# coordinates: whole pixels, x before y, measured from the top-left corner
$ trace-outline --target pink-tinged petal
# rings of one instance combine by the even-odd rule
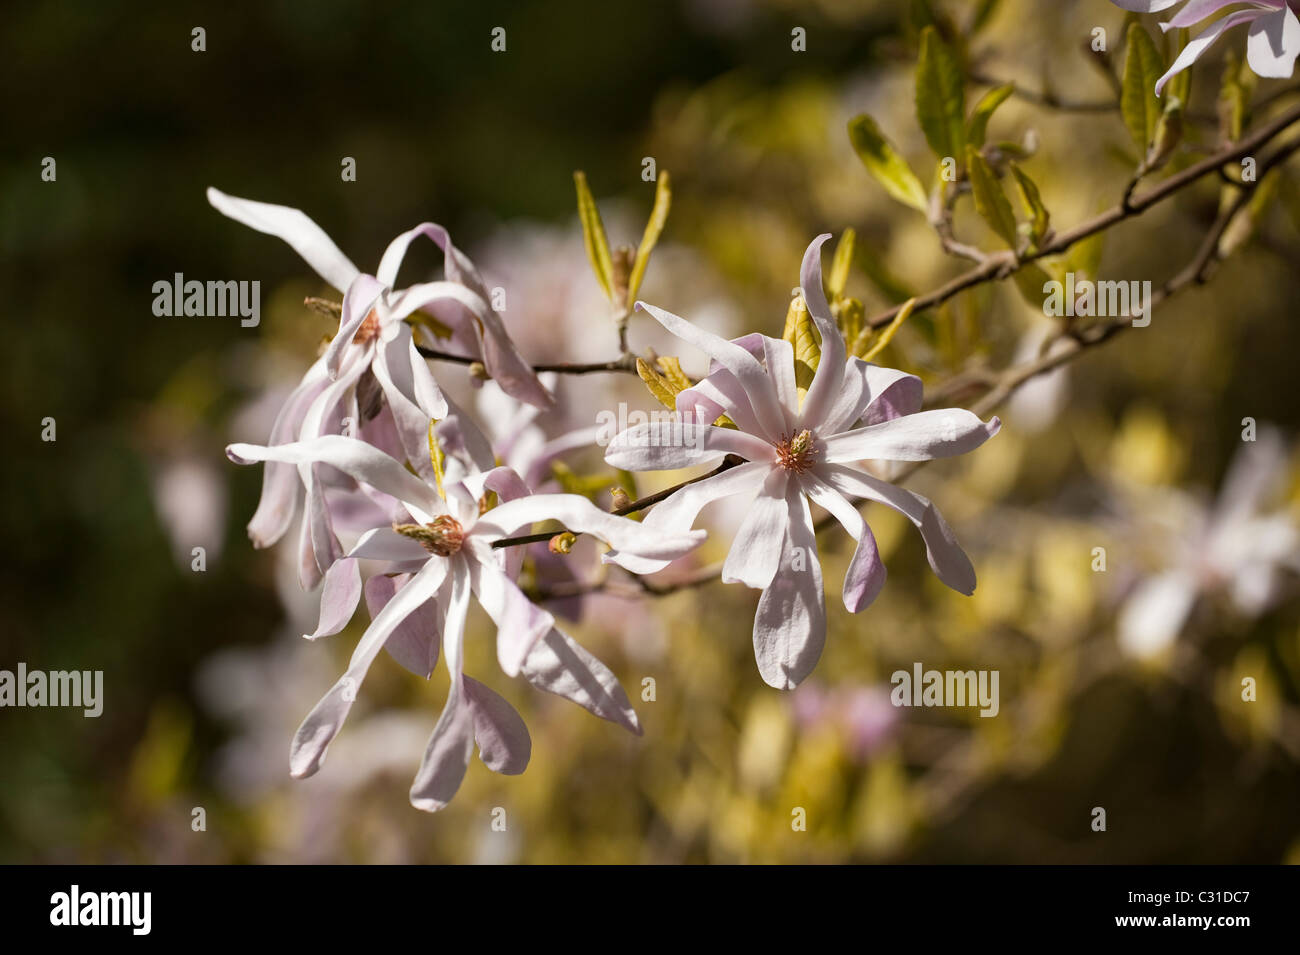
[[[1227,16],[1215,22],[1200,34],[1189,41],[1171,65],[1169,69],[1157,82],[1154,89],[1159,96],[1170,78],[1192,65],[1219,37],[1227,29],[1255,19],[1259,14],[1259,10],[1250,10]]]
[[[496,492],[502,503],[529,496],[531,491],[524,481],[511,467],[501,466],[493,469],[484,475],[483,482],[485,489]]]
[[[784,426],[785,433],[793,434],[796,430],[794,426],[799,417],[800,404],[795,374],[793,346],[787,341],[760,336],[764,359],[767,371],[772,380],[777,397],[785,413]]]
[[[1296,59],[1300,52],[1300,20],[1289,6],[1285,5],[1275,13],[1261,16],[1252,23],[1249,31],[1247,45],[1247,57],[1250,68],[1257,76],[1275,78],[1290,77],[1293,73]]]
[[[570,451],[595,445],[605,430],[598,425],[574,430],[544,443],[536,452],[527,459],[526,469],[523,474],[524,483],[530,488],[537,489],[550,474],[550,463]]]
[[[996,417],[986,424],[971,412],[964,409],[936,409],[889,420],[852,431],[823,438],[821,460],[830,463],[850,462],[864,460],[921,461],[967,453],[979,447],[1000,429],[1000,421]]]
[[[854,554],[846,571],[842,589],[842,599],[849,613],[858,613],[870,605],[882,590],[886,580],[886,568],[881,560],[873,533],[859,512],[849,501],[811,472],[799,476],[802,488],[814,502],[829,512],[843,527],[857,543]]]
[[[306,593],[314,590],[322,583],[323,573],[318,563],[312,539],[310,520],[304,514],[304,519],[300,521],[299,532],[297,562],[297,569],[301,587]]]
[[[511,704],[490,688],[468,676],[463,676],[465,700],[473,718],[474,736],[479,748],[480,759],[491,771],[506,775],[519,775],[527,768],[531,753],[531,738],[521,717]]]
[[[522,675],[535,687],[569,700],[599,717],[618,724],[637,735],[643,733],[639,721],[626,694],[612,672],[595,657],[560,630],[554,628],[535,645],[521,668]]]
[[[347,558],[386,561],[398,563],[427,559],[428,553],[418,542],[387,527],[378,527],[363,533],[354,546],[346,554]]]
[[[287,532],[292,520],[298,498],[300,480],[296,468],[288,464],[269,462],[264,466],[262,491],[258,506],[247,527],[248,534],[254,546],[260,549],[273,545]],[[328,378],[323,362],[319,361],[312,366],[281,408],[275,420],[268,441],[268,445],[279,445],[294,440],[312,402],[328,386]]]
[[[754,619],[753,636],[755,655],[760,673],[765,682],[778,689],[793,689],[812,671],[821,655],[825,640],[826,620],[822,576],[818,559],[817,545],[808,505],[796,482],[790,482],[787,489],[789,516],[781,557],[782,571],[762,593]]]
[[[422,482],[391,457],[357,439],[334,435],[327,435],[312,440],[270,447],[238,443],[227,446],[227,456],[238,465],[261,461],[276,461],[294,464],[317,463],[331,465],[346,474],[429,514],[442,513],[443,506],[435,490]]]
[[[412,336],[407,335],[408,351],[411,365],[414,395],[417,404],[423,412],[431,418],[438,419],[446,417],[449,407],[429,368],[427,361],[419,352]]]
[[[861,418],[868,425],[918,413],[921,409],[923,397],[923,385],[918,377],[893,369],[867,364],[864,370],[866,406]],[[849,420],[846,425],[855,423]]]
[[[324,575],[318,626],[312,634],[306,635],[307,639],[314,639],[338,633],[348,624],[360,600],[362,588],[359,566],[355,560],[341,559],[333,562]]]
[[[487,472],[496,466],[496,460],[489,441],[470,416],[449,397],[445,396],[448,406],[448,416],[436,426],[436,432],[441,446],[446,454],[463,460],[479,471]]]
[[[863,498],[885,504],[907,517],[919,530],[926,548],[928,563],[936,575],[950,588],[967,595],[973,594],[976,584],[975,571],[948,524],[929,500],[918,494],[877,479],[854,468],[842,465],[828,465],[816,469],[818,476],[843,495]]]
[[[484,610],[497,626],[497,646],[499,663],[506,676],[516,676],[524,660],[536,642],[556,624],[554,618],[550,613],[531,602],[495,562],[470,559],[468,563],[472,588]]]
[[[1161,11],[1174,5],[1181,0],[1111,0],[1118,6],[1129,11],[1141,13],[1152,13]]]
[[[415,400],[414,374],[409,353],[410,327],[402,323],[396,337],[390,341],[377,343],[372,368],[392,414],[398,435],[407,460],[418,475],[428,484],[433,484],[435,477],[430,458],[428,442],[428,429],[431,417]]]
[[[785,428],[785,418],[772,383],[760,362],[745,348],[706,331],[667,311],[638,301],[635,308],[646,310],[669,331],[683,340],[699,348],[725,368],[742,387],[749,404],[754,412],[760,435],[771,441],[779,440]]]
[[[1142,660],[1156,657],[1171,647],[1190,615],[1197,596],[1197,584],[1194,576],[1182,570],[1172,570],[1144,581],[1127,600],[1121,610],[1117,624],[1119,646],[1127,653]]]
[[[751,462],[727,470],[717,475],[685,486],[654,506],[642,524],[667,532],[680,532],[692,527],[701,510],[713,501],[740,493],[757,491],[773,468],[770,464]]]
[[[395,238],[386,249],[376,273],[383,282],[391,287],[395,284],[400,265],[411,242],[422,236],[428,237],[445,253],[445,275],[449,281],[463,284],[479,295],[486,297],[481,278],[470,260],[453,246],[446,228],[431,222],[425,222]]]
[[[801,269],[801,284],[804,300],[810,315],[821,337],[821,354],[817,370],[805,396],[800,419],[802,427],[816,430],[826,417],[841,390],[847,354],[842,335],[830,311],[822,284],[821,247],[830,236],[828,232],[819,236],[807,247]]]
[[[392,294],[388,301],[388,314],[391,320],[404,319],[413,313],[433,305],[454,303],[476,314],[488,311],[488,304],[479,294],[463,285],[452,281],[434,281],[414,285]]]
[[[409,793],[411,803],[415,808],[430,812],[438,811],[448,804],[463,780],[473,750],[474,736],[474,723],[472,711],[466,703],[463,676],[463,639],[470,594],[468,569],[464,561],[453,560],[451,570],[451,592],[448,599],[443,645],[450,680],[448,696],[442,713],[430,739]]]
[[[653,421],[631,427],[614,437],[606,450],[605,461],[613,467],[629,470],[671,470],[715,461],[727,454],[735,454],[750,460],[770,462],[774,461],[774,449],[769,443],[755,436],[732,429],[671,419]]]
[[[298,209],[265,203],[230,196],[210,187],[207,191],[207,198],[212,206],[225,215],[260,232],[276,236],[291,246],[323,279],[340,292],[347,290],[359,273],[358,269],[338,248],[320,227]]]
[[[402,667],[428,680],[436,664],[439,653],[439,639],[443,629],[441,612],[436,598],[430,598],[412,611],[399,623],[385,643],[385,649]],[[378,616],[396,593],[410,581],[410,575],[404,574],[392,576],[378,573],[366,582],[365,593],[367,608],[372,620]]]
[[[1196,23],[1230,6],[1240,4],[1243,0],[1189,0],[1186,6],[1167,21],[1160,24],[1161,29],[1166,32],[1171,29],[1190,27]]]
[[[706,537],[703,531],[688,532],[654,527],[603,511],[586,498],[572,494],[542,494],[506,502],[487,512],[471,530],[471,535],[483,537],[489,541],[512,535],[534,523],[555,519],[575,533],[591,534],[620,552],[622,566],[629,566],[624,561],[639,558],[653,562],[671,562],[696,547]]]
[[[323,485],[316,478],[314,465],[307,464],[299,466],[305,487],[305,504],[304,525],[307,529],[314,562],[322,574],[328,571],[338,557],[342,557],[342,547],[333,529],[332,516],[326,504]]]
[[[447,574],[447,561],[432,559],[387,604],[366,630],[353,653],[347,671],[313,709],[296,732],[291,748],[290,769],[292,775],[299,778],[311,776],[320,768],[329,745],[343,724],[371,664],[398,625],[412,612],[432,596],[442,584]]]
[[[717,367],[710,369],[708,377],[700,380],[690,387],[678,392],[676,400],[677,410],[683,421],[692,421],[698,424],[711,424],[724,414],[734,422],[741,431],[762,437],[767,433],[760,425],[743,387],[733,374],[716,362],[711,362]]]
[[[786,495],[790,472],[780,468],[773,468],[767,476],[761,489],[756,496],[736,534],[723,566],[721,578],[725,583],[742,583],[754,589],[765,589],[779,570],[788,571],[780,565],[789,511]]]
[[[349,286],[344,296],[341,310],[339,330],[329,344],[324,355],[325,364],[331,378],[337,378],[344,355],[349,346],[353,344],[358,331],[384,291],[384,287],[372,277],[362,274]]]

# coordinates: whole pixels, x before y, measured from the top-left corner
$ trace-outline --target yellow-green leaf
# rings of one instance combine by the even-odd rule
[[[977,103],[972,111],[967,128],[966,141],[977,148],[984,146],[988,122],[996,109],[1014,93],[1014,84],[1007,83],[989,90]]]
[[[797,391],[801,401],[812,381],[820,360],[820,341],[810,314],[801,295],[791,301],[788,309],[783,339],[791,343],[794,353],[794,363]]]
[[[964,79],[956,59],[933,26],[923,29],[916,78],[916,102],[917,116],[928,143],[939,158],[953,157],[960,163],[965,144]]]
[[[595,275],[606,295],[612,299],[613,293],[613,265],[607,237],[594,199],[590,191],[585,175],[582,171],[575,171],[574,176],[580,220],[583,228],[585,247]]]
[[[676,410],[675,397],[682,388],[674,387],[674,383],[666,376],[641,358],[636,358],[636,366],[638,374],[654,398],[670,410]]]
[[[1148,146],[1152,140],[1161,111],[1161,105],[1155,91],[1155,85],[1163,72],[1163,61],[1147,31],[1140,23],[1131,22],[1127,34],[1127,53],[1122,85],[1121,108],[1124,121],[1141,157],[1145,156]]]
[[[1042,201],[1040,193],[1036,185],[1028,175],[1022,171],[1016,163],[1012,162],[1008,165],[1017,186],[1018,193],[1026,211],[1030,216],[1030,233],[1032,241],[1036,244],[1046,234],[1050,220],[1050,216]]]
[[[906,162],[883,135],[872,117],[862,114],[852,119],[848,125],[850,140],[855,151],[867,169],[894,199],[922,212],[926,211],[927,201],[926,190]]]
[[[839,299],[843,294],[848,279],[853,257],[856,237],[855,229],[846,228],[843,232],[835,250],[827,284],[827,291],[831,300]]]
[[[627,303],[629,307],[635,300],[645,273],[651,252],[656,244],[664,228],[671,204],[671,188],[669,175],[666,170],[658,173],[654,204],[634,260],[628,288]]]
[[[1018,243],[1017,220],[1001,184],[988,164],[972,146],[967,148],[967,167],[976,211],[1001,238],[1014,250]]]
[[[915,303],[915,299],[910,299],[902,305],[892,321],[881,330],[869,349],[859,356],[864,361],[871,361],[887,347],[897,331],[912,313]]]

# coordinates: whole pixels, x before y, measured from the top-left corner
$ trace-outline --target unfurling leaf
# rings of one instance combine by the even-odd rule
[[[1161,105],[1155,91],[1155,85],[1163,72],[1163,61],[1148,33],[1139,22],[1130,22],[1127,34],[1127,53],[1122,85],[1121,108],[1124,121],[1137,148],[1140,156],[1145,156],[1148,146],[1152,141],[1161,112]]]
[[[964,152],[965,140],[964,80],[956,59],[934,27],[926,27],[921,34],[921,45],[916,76],[916,106],[918,119],[928,143],[939,158],[954,157],[960,162]]]
[[[868,348],[858,355],[862,360],[870,362],[887,347],[897,331],[912,313],[915,305],[915,299],[910,299],[901,306],[892,321],[882,329]],[[865,348],[868,343],[865,338],[859,344]],[[858,348],[854,348],[857,355]]]
[[[811,384],[820,360],[820,341],[814,324],[802,296],[796,296],[791,302],[788,308],[783,338],[793,346],[795,377],[798,395],[801,402]]]
[[[1050,220],[1050,216],[1042,201],[1039,190],[1030,177],[1012,161],[1008,166],[1016,183],[1018,192],[1026,211],[1030,216],[1030,235],[1032,243],[1037,244],[1047,232]]]
[[[641,358],[636,358],[636,366],[638,374],[654,398],[670,410],[676,410],[675,396],[683,388],[675,387],[670,378]]]
[[[585,175],[582,171],[575,171],[574,175],[579,215],[583,230],[585,247],[595,275],[607,297],[613,302],[613,264],[607,237],[594,199],[590,191]]]
[[[1250,94],[1249,83],[1243,81],[1241,59],[1229,48],[1217,104],[1221,136],[1225,143],[1234,143],[1240,139],[1245,128]]]
[[[855,151],[869,172],[885,189],[892,198],[922,212],[926,210],[927,200],[926,191],[910,167],[883,135],[872,117],[862,114],[852,119],[848,125],[850,141]]]
[[[1001,184],[988,164],[974,148],[967,147],[967,168],[976,210],[992,229],[999,236],[1014,250],[1018,242],[1017,220]]]
[[[1144,160],[1143,169],[1146,172],[1157,170],[1166,164],[1181,140],[1183,131],[1183,108],[1181,99],[1171,94],[1166,100],[1165,107],[1158,120],[1150,147]]]
[[[832,301],[842,297],[846,286],[853,257],[856,237],[855,229],[845,228],[835,249],[826,289],[829,297]]]
[[[988,122],[996,109],[1014,93],[1014,84],[1009,83],[989,90],[977,103],[972,111],[967,128],[966,142],[977,148],[982,147],[985,143]]]
[[[633,263],[627,296],[627,305],[635,301],[647,267],[650,255],[664,228],[671,204],[671,190],[669,174],[665,169],[658,172],[654,204]]]

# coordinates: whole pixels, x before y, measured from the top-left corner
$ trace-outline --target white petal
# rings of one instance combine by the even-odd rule
[[[337,247],[321,228],[302,212],[293,208],[233,197],[209,187],[206,194],[210,204],[225,215],[258,231],[277,236],[288,244],[326,281],[341,293],[347,290],[359,273],[358,269]]]
[[[767,336],[760,336],[766,368],[784,412],[784,432],[790,434],[795,432],[795,423],[798,419],[800,405],[795,373],[793,345],[782,339],[774,339]]]
[[[1201,33],[1187,43],[1167,71],[1156,83],[1155,90],[1159,96],[1170,78],[1193,64],[1206,49],[1215,42],[1224,31],[1232,27],[1255,19],[1258,15],[1258,10],[1249,10],[1227,16],[1213,23]]]
[[[800,476],[801,485],[812,501],[831,513],[857,543],[854,554],[846,571],[842,589],[842,598],[847,611],[857,614],[871,604],[883,588],[886,580],[886,570],[880,558],[874,536],[865,520],[852,504],[813,473],[808,472]]]
[[[1000,421],[995,416],[987,425],[971,412],[964,409],[936,409],[889,420],[853,431],[843,432],[823,438],[821,460],[830,463],[850,462],[864,460],[920,461],[957,455],[976,449],[1000,430]]]
[[[1171,646],[1184,626],[1196,599],[1197,589],[1195,578],[1181,569],[1158,575],[1143,582],[1127,600],[1121,610],[1117,624],[1119,645],[1126,653],[1141,659],[1149,659],[1158,656]]]
[[[395,562],[399,563],[427,559],[429,555],[420,544],[411,538],[396,532],[389,527],[380,527],[364,532],[346,556],[350,558],[365,559]]]
[[[789,517],[781,561],[782,571],[761,595],[754,620],[753,637],[756,660],[763,680],[777,689],[793,689],[813,670],[824,647],[826,622],[823,586],[816,541],[808,505],[796,482],[790,482],[787,491]]]
[[[611,466],[628,470],[671,470],[715,461],[727,454],[736,454],[749,460],[772,462],[775,458],[773,446],[758,437],[735,430],[673,419],[667,421],[655,420],[629,428],[615,436],[606,450],[605,459]]]
[[[534,604],[495,563],[470,559],[468,563],[472,588],[484,610],[497,626],[497,643],[499,664],[506,675],[514,677],[532,648],[555,624],[554,618],[550,613]]]
[[[359,568],[355,560],[342,559],[333,562],[324,575],[324,585],[322,591],[318,626],[312,634],[306,635],[309,640],[338,633],[348,624],[360,600],[362,588]]]
[[[865,418],[866,425],[917,413],[921,407],[923,394],[922,381],[915,376],[868,363],[856,358],[849,358],[846,366],[843,387],[820,429],[822,434],[833,435],[849,429]]]
[[[804,399],[800,420],[802,427],[816,430],[825,419],[841,389],[847,355],[842,335],[830,311],[822,285],[821,246],[831,235],[827,233],[817,237],[806,250],[801,269],[801,284],[804,300],[813,321],[821,336],[821,353],[817,371]]]
[[[384,290],[383,286],[372,277],[362,274],[348,288],[343,300],[338,331],[327,348],[324,357],[326,367],[331,377],[337,377],[345,351],[353,344],[358,331]]]
[[[463,676],[465,700],[472,715],[475,740],[479,747],[481,760],[491,771],[507,775],[520,775],[527,767],[531,752],[531,740],[526,725],[511,704],[490,688],[468,676]]]
[[[554,628],[535,645],[521,668],[522,676],[538,688],[570,700],[597,716],[621,725],[639,736],[642,732],[637,716],[616,677],[605,665],[560,630]]]
[[[406,616],[396,627],[385,643],[385,649],[402,667],[428,680],[438,659],[441,634],[443,630],[442,617],[436,597],[429,599]],[[394,575],[376,574],[365,583],[365,595],[367,608],[372,620],[379,615],[395,594],[410,581],[410,575],[404,574]]]
[[[1282,78],[1292,76],[1297,57],[1300,53],[1300,20],[1289,6],[1284,5],[1277,13],[1259,17],[1250,27],[1247,44],[1247,58],[1252,71],[1262,77]]]
[[[779,570],[788,571],[781,563],[789,509],[786,492],[790,472],[780,468],[773,468],[765,479],[763,486],[754,499],[732,543],[723,567],[721,578],[726,583],[739,582],[755,589],[765,589]]]

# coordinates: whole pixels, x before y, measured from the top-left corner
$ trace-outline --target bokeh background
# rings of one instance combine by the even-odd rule
[[[932,579],[918,537],[890,512],[867,510],[891,574],[884,596],[861,616],[844,613],[837,589],[849,552],[838,529],[822,538],[830,620],[826,654],[807,684],[791,695],[764,686],[752,660],[750,623],[757,593],[716,583],[653,601],[612,593],[590,599],[570,631],[619,673],[647,729],[640,739],[498,674],[486,621],[472,617],[468,668],[521,708],[535,743],[523,777],[496,777],[475,761],[453,806],[435,817],[411,809],[405,794],[446,689],[441,670],[427,684],[381,657],[323,773],[300,783],[287,776],[288,743],[297,724],[337,675],[365,621],[317,645],[300,638],[315,613],[278,551],[254,552],[244,535],[261,476],[225,461],[226,442],[264,440],[275,408],[331,328],[301,300],[326,291],[287,246],[220,217],[204,200],[205,187],[305,209],[364,270],[396,233],[426,219],[441,222],[508,298],[505,322],[530,359],[571,362],[615,358],[616,339],[582,250],[571,173],[585,169],[613,242],[636,243],[654,191],[639,175],[646,155],[674,177],[673,209],[642,296],[724,333],[780,333],[803,246],[821,230],[859,235],[849,289],[872,313],[957,273],[922,217],[891,201],[856,160],[844,130],[851,115],[869,111],[919,170],[931,162],[912,110],[912,70],[927,3],[751,0],[533,4],[289,2],[217,5],[54,1],[9,4],[1,38],[0,269],[7,311],[2,390],[5,571],[0,577],[0,668],[104,670],[105,712],[0,709],[0,862],[1275,862],[1300,859],[1300,608],[1294,568],[1234,565],[1211,575],[1180,637],[1156,653],[1135,653],[1116,638],[1116,619],[1140,581],[1220,545],[1200,535],[1252,416],[1278,453],[1251,461],[1269,489],[1259,502],[1278,534],[1297,526],[1297,191],[1288,172],[1248,244],[1207,285],[1174,299],[1152,321],[1026,389],[1003,409],[1003,432],[977,454],[925,468],[909,485],[936,499],[976,564],[980,589],[965,599]],[[1103,0],[1003,0],[970,46],[983,74],[1084,99],[1106,99],[1110,87],[1079,50],[1095,25],[1119,37],[1124,14]],[[1063,113],[1017,97],[995,116],[996,138],[1039,143],[1027,162],[1057,223],[1069,225],[1117,201],[1133,163],[1117,112]],[[1031,355],[1052,324],[1010,286],[983,288],[908,321],[882,359],[933,384]],[[1212,180],[1108,235],[1100,259],[1103,277],[1163,281],[1193,253],[1219,197]],[[931,668],[1000,670],[1001,714],[890,706],[889,675],[918,661]],[[178,272],[189,278],[262,281],[262,325],[244,330],[235,319],[154,317],[151,285]],[[561,382],[562,409],[538,422],[549,435],[592,422],[593,408],[655,405],[635,378],[594,377]],[[1225,42],[1198,67],[1192,102],[1211,113]],[[636,318],[631,341],[703,365]],[[703,561],[720,558],[738,514],[721,508]],[[440,267],[432,248],[416,248],[402,274],[415,280]],[[1269,574],[1270,599],[1244,609],[1232,593]],[[464,369],[438,365],[439,378],[466,395]],[[600,474],[599,454],[566,460],[578,474]],[[977,3],[936,4],[965,24]],[[507,52],[490,52],[492,27],[507,28]],[[57,182],[40,181],[42,157],[57,158]],[[191,547],[207,548],[207,571],[190,570]],[[190,51],[192,27],[206,28],[207,52]],[[356,158],[357,182],[340,181],[342,157]],[[600,570],[579,550],[574,569],[589,579]],[[1257,702],[1241,701],[1241,678],[1257,680]],[[807,52],[790,50],[794,26],[807,29]],[[806,809],[808,831],[791,831],[792,807]],[[40,440],[44,417],[57,419],[57,442]],[[976,222],[959,220],[964,233],[992,247]],[[490,829],[492,808],[506,809],[507,832]],[[1213,146],[1213,129],[1184,147]]]

